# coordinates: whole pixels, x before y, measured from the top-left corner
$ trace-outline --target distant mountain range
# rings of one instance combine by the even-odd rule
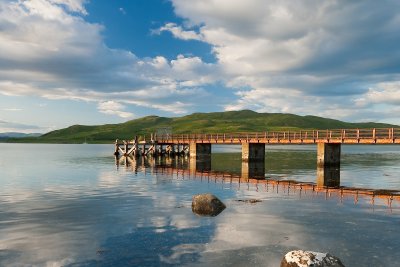
[[[118,124],[110,124],[95,126],[74,125],[67,128],[53,131],[38,137],[30,137],[8,140],[12,142],[32,142],[55,143],[108,143],[112,142],[116,139],[132,139],[136,135],[142,135],[160,131],[171,131],[176,134],[187,133],[214,133],[259,132],[277,130],[323,129],[378,128],[400,127],[398,126],[389,124],[368,122],[362,123],[352,123],[331,119],[314,116],[301,116],[292,114],[276,113],[259,113],[249,110],[243,110],[241,111],[215,112],[213,113],[195,113],[187,116],[170,118],[154,116],[149,116],[133,120]]]
[[[11,138],[19,138],[34,137],[38,137],[42,135],[42,133],[29,133],[29,134],[17,132],[3,132],[5,133],[0,133],[0,138],[4,139]]]

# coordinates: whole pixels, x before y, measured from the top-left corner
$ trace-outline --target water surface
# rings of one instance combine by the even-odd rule
[[[0,144],[0,266],[227,266],[278,266],[283,255],[291,249],[303,249],[329,252],[341,258],[346,266],[398,266],[397,260],[400,256],[399,233],[398,228],[400,216],[399,201],[367,196],[341,196],[283,189],[264,184],[240,183],[200,176],[191,176],[179,170],[189,167],[184,160],[138,161],[131,165],[117,167],[112,156],[113,145],[54,145]],[[375,189],[400,189],[400,154],[396,146],[343,146],[340,179],[341,186],[361,187]],[[265,175],[267,179],[316,182],[316,154],[314,146],[272,146],[267,148]],[[213,147],[211,169],[215,172],[240,175],[241,170],[240,147]],[[216,217],[199,217],[191,212],[191,197],[196,193],[212,192],[225,202],[228,208]],[[236,200],[257,199],[262,201],[254,205]]]

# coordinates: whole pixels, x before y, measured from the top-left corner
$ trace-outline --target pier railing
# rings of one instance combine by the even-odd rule
[[[374,128],[372,129],[340,129],[318,130],[277,131],[254,132],[248,133],[223,133],[201,134],[167,134],[159,135],[155,134],[147,137],[147,141],[151,141],[148,138],[158,143],[188,143],[192,142],[201,143],[239,143],[250,142],[284,144],[288,144],[292,143],[294,144],[326,142],[330,143],[369,144],[379,143],[382,144],[389,144],[400,143],[400,128]],[[145,139],[141,141],[146,141],[146,137],[141,139]]]

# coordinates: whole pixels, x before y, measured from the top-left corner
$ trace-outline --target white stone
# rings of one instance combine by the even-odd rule
[[[327,253],[315,252],[311,251],[295,250],[296,251],[291,251],[286,254],[282,260],[281,267],[307,267],[311,266],[316,267],[342,267],[344,266],[339,259]]]

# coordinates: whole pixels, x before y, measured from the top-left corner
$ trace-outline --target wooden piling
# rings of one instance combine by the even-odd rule
[[[118,139],[116,139],[115,144],[115,149],[114,156],[118,157],[119,155],[119,150]]]

